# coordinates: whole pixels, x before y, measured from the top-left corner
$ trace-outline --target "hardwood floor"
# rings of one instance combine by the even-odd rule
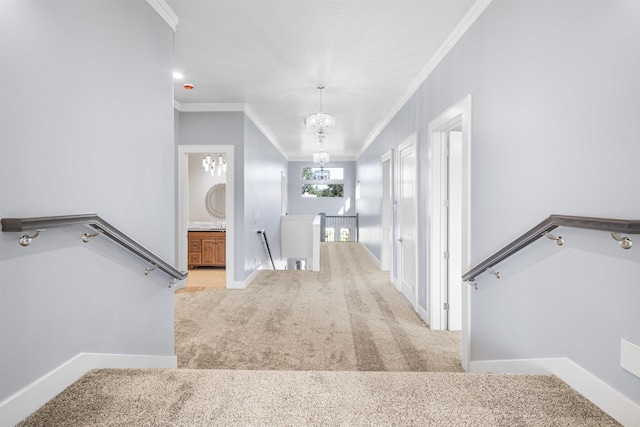
[[[184,288],[176,292],[177,293],[204,291],[212,289],[222,288],[226,288],[226,271],[224,268],[206,267],[200,267],[188,270],[187,284]]]

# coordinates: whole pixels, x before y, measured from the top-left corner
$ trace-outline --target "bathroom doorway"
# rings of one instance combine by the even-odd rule
[[[203,290],[216,287],[234,287],[234,259],[233,255],[234,241],[233,217],[234,211],[233,173],[234,169],[234,147],[226,145],[193,146],[179,146],[178,171],[177,259],[179,268],[189,273],[185,290]]]

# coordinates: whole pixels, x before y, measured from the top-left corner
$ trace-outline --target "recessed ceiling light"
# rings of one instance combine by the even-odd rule
[[[184,77],[181,73],[177,72],[174,72],[173,74],[173,78],[176,79],[183,79]]]

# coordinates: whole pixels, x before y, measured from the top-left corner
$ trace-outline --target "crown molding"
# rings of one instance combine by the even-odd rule
[[[404,94],[388,113],[383,120],[378,123],[366,139],[364,144],[355,159],[359,159],[362,155],[405,104],[424,82],[457,43],[466,33],[492,2],[494,0],[477,0],[436,52],[407,89]]]
[[[146,0],[149,5],[163,18],[172,29],[175,33],[179,20],[178,16],[173,11],[164,0]]]
[[[244,112],[245,114],[283,157],[289,162],[289,157],[280,145],[277,139],[262,119],[249,104],[241,103],[180,103],[174,100],[174,109],[180,112]]]
[[[280,145],[276,137],[272,133],[270,129],[264,122],[262,119],[254,110],[249,104],[244,104],[244,111],[246,115],[254,124],[269,141],[280,154],[289,162],[289,158],[284,150]]]
[[[246,104],[242,103],[180,103],[174,100],[174,108],[181,112],[244,112]]]

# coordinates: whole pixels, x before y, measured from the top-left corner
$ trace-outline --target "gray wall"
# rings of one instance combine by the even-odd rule
[[[121,2],[102,1],[82,2],[67,0],[48,2],[23,0],[0,2],[0,146],[0,218],[96,213],[170,262],[174,262],[174,158],[173,133],[172,30],[144,0]],[[80,240],[85,227],[46,230],[28,247],[18,246],[19,233],[0,233],[0,401],[82,352],[173,356],[173,292],[164,273],[142,274],[147,265],[101,236],[84,245]]]
[[[256,268],[272,269],[271,262],[260,237],[256,231],[262,229],[266,231],[269,244],[276,268],[281,269],[284,262],[281,257],[280,242],[281,186],[281,176],[287,172],[287,161],[254,124],[249,118],[245,116],[245,153],[244,157],[245,169],[244,214],[244,225],[245,232],[244,239],[245,254],[244,261],[244,278],[248,277]]]
[[[270,268],[270,262],[256,230],[265,228],[271,238],[269,242],[275,258],[279,258],[279,244],[274,237],[279,235],[280,199],[280,177],[282,172],[286,171],[287,164],[286,160],[243,112],[181,112],[177,115],[179,132],[176,145],[235,145],[234,183],[235,247],[234,255],[235,261],[234,272],[236,281],[244,281],[261,265],[265,268]]]
[[[287,180],[288,190],[288,201],[289,207],[288,214],[295,215],[314,215],[323,212],[329,215],[355,215],[356,211],[355,186],[355,162],[351,161],[333,161],[326,166],[329,167],[344,167],[344,198],[316,198],[302,197],[301,192],[301,185],[302,179],[301,174],[303,167],[318,167],[311,161],[297,161],[289,163]]]
[[[244,212],[243,194],[244,190],[244,132],[243,128],[244,118],[244,113],[240,112],[180,112],[177,116],[176,126],[178,130],[178,136],[175,141],[176,145],[233,145],[235,149],[234,157],[235,161],[234,168],[234,184],[235,192],[234,196],[235,236],[234,258],[236,265],[234,271],[235,280],[244,280],[245,276],[240,260],[244,260],[243,236],[244,228],[236,225],[243,224]]]
[[[640,171],[634,164],[640,157],[638,140],[640,108],[640,55],[640,10],[635,1],[572,1],[552,2],[495,0],[357,162],[363,197],[379,193],[379,155],[396,146],[412,132],[418,132],[420,162],[426,165],[427,123],[466,95],[472,94],[471,213],[471,263],[479,262],[552,213],[602,217],[637,219],[640,208],[637,187]],[[499,269],[512,272],[500,281],[471,292],[472,360],[567,356],[635,401],[640,403],[640,380],[619,367],[620,337],[640,344],[640,311],[628,301],[640,301],[637,277],[639,252],[620,254],[620,250],[603,253],[595,248],[594,239],[616,244],[605,233],[595,236],[582,231],[573,240],[582,245],[558,254],[556,248],[539,242],[547,255],[537,255],[537,248],[502,264]],[[427,199],[426,168],[419,169],[419,234],[425,236]],[[379,204],[359,205],[362,223],[373,228],[380,222]],[[379,256],[379,232],[360,236],[374,255]],[[424,266],[419,270],[420,305],[426,307],[426,272]],[[426,261],[426,240],[419,244],[419,258]]]

